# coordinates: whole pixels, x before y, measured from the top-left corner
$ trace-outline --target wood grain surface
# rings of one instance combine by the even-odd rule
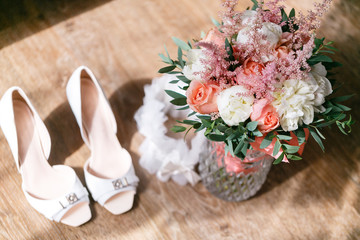
[[[190,39],[213,26],[209,16],[217,17],[219,9],[219,0],[169,0],[69,1],[14,0],[1,2],[0,8],[0,95],[13,85],[21,86],[29,96],[49,130],[52,140],[51,164],[65,164],[73,167],[84,183],[82,166],[91,153],[82,142],[79,131],[66,99],[65,84],[72,71],[80,65],[87,65],[95,73],[109,98],[118,122],[118,137],[122,145],[130,151],[140,182],[133,210],[120,216],[113,216],[98,204],[91,201],[93,220],[80,227],[74,228],[49,221],[29,206],[21,190],[21,177],[18,173],[8,145],[1,131],[0,136],[0,239],[360,239],[360,113],[359,109],[360,71],[360,2],[356,0],[335,0],[329,12],[324,18],[319,33],[336,42],[335,46],[340,49],[334,58],[345,65],[338,70],[337,79],[345,84],[340,94],[358,93],[355,97],[347,102],[353,109],[353,117],[358,121],[350,137],[344,136],[335,128],[324,131],[326,153],[322,153],[315,141],[310,141],[307,145],[303,161],[273,166],[263,187],[255,197],[241,203],[230,203],[219,200],[208,193],[201,183],[194,186],[179,186],[173,182],[163,183],[140,167],[138,148],[144,138],[137,132],[133,115],[142,103],[144,85],[150,83],[152,78],[158,76],[157,71],[163,65],[156,54],[163,51],[163,43],[167,45],[171,54],[177,53],[170,36],[176,36],[183,39]],[[311,8],[313,0],[288,0],[286,6],[306,11]],[[238,8],[244,9],[250,5],[250,1],[242,0]]]

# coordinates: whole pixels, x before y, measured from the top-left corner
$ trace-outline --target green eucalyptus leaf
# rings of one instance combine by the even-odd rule
[[[257,10],[255,9],[259,8],[258,1],[256,0],[250,0],[254,3],[253,4],[252,10]]]
[[[187,51],[191,49],[189,45],[187,43],[180,39],[175,37],[172,37],[172,39],[176,45],[182,49],[182,50]]]
[[[289,14],[289,18],[294,18],[295,16],[295,10],[296,9],[292,8]]]
[[[311,128],[309,128],[310,133],[311,135],[318,144],[324,153],[325,149],[321,139],[316,132],[317,131],[315,131]]]
[[[225,141],[226,137],[227,136],[215,134],[210,134],[206,136],[209,137],[207,138],[213,141],[220,142],[221,142]]]
[[[232,140],[227,140],[229,150],[231,155],[234,156],[234,152]]]
[[[197,115],[198,118],[201,119],[209,120],[210,121],[211,120],[211,116],[207,115]]]
[[[169,58],[160,53],[161,54],[158,54],[160,58],[161,58],[163,62],[169,64],[173,64],[173,61]]]
[[[183,123],[189,125],[194,125],[200,122],[192,120],[183,120],[182,124]]]
[[[178,60],[180,65],[182,69],[184,68],[185,64],[182,58],[183,54],[181,49],[182,48],[178,47]]]
[[[186,96],[183,95],[177,92],[170,90],[165,90],[166,93],[171,97],[176,98],[174,99],[181,98],[185,98],[186,100]]]
[[[158,73],[166,73],[170,72],[176,68],[177,67],[173,65],[171,66],[164,67],[158,70]]]
[[[269,146],[272,142],[272,139],[268,139],[265,137],[261,143],[260,145],[260,149],[264,149]]]
[[[340,104],[335,104],[336,106],[344,111],[349,111],[352,109],[344,105]]]
[[[173,80],[168,83],[172,84],[176,84],[180,81],[178,80]]]
[[[174,126],[171,128],[171,132],[172,131],[176,133],[180,132],[184,132],[186,129],[186,127],[182,126]]]
[[[189,109],[189,106],[187,106],[183,107],[176,110],[185,110]]]
[[[211,16],[211,20],[214,25],[219,28],[220,26],[221,28],[221,26],[220,22],[215,19],[212,17]],[[205,36],[205,33],[204,34]]]
[[[166,46],[164,43],[164,48],[167,55],[167,58],[170,59],[171,59]]]
[[[182,74],[182,72],[176,71],[172,71],[170,72],[166,73],[168,74]]]
[[[292,139],[292,137],[291,136],[283,135],[277,135],[277,138],[280,140],[288,140],[288,141]]]
[[[254,131],[256,128],[258,124],[258,122],[256,121],[251,121],[253,122],[249,122],[246,126],[246,128],[250,131]]]
[[[263,135],[258,129],[252,132],[254,136],[260,137],[264,136]]]
[[[282,7],[281,10],[282,22],[286,22],[290,20],[289,19],[284,9]]]
[[[188,114],[188,117],[190,117],[198,113],[194,112],[196,111],[192,111],[192,112]]]
[[[249,143],[248,142],[244,142],[244,145],[242,146],[241,153],[245,156],[246,156],[249,145]]]
[[[240,139],[240,140],[234,151],[234,154],[237,155],[241,150],[244,144],[244,140],[242,139]]]
[[[204,127],[206,126],[202,125],[196,129],[195,133],[196,133],[206,128]]]
[[[287,144],[283,144],[283,145],[286,149],[286,152],[289,153],[296,153],[298,152],[300,147],[299,146],[295,146]]]
[[[309,62],[312,66],[313,65],[320,62],[333,62],[333,60],[329,57],[325,55],[315,55],[317,56],[313,56],[309,59],[308,60],[308,64]]]
[[[279,140],[276,140],[273,150],[273,156],[276,156],[280,150],[281,146],[281,144]]]
[[[207,128],[211,128],[212,130],[212,123],[209,121],[205,119],[201,119],[202,124]]]
[[[326,45],[324,45],[324,47],[334,51],[338,51],[338,49],[332,46]]]
[[[190,80],[184,76],[180,75],[179,75],[175,77],[179,78],[178,79],[187,84],[190,84],[191,80]]]
[[[287,155],[287,158],[290,160],[302,160],[302,157],[296,155],[292,155],[291,154]]]
[[[281,163],[284,157],[285,153],[284,152],[282,153],[281,154],[273,163],[275,165]]]
[[[187,105],[187,99],[185,98],[177,98],[170,101],[170,102],[175,105],[178,106],[182,106]]]
[[[336,103],[345,101],[353,97],[354,96],[356,95],[354,94],[350,94],[352,95],[348,95],[337,97],[331,99],[329,100]]]
[[[299,145],[303,144],[306,140],[304,129],[300,128],[298,129],[293,133],[297,136],[299,144]]]

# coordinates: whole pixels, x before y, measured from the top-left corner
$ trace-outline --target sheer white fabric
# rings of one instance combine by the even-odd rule
[[[199,175],[194,171],[194,167],[198,162],[200,154],[204,147],[206,139],[200,131],[191,141],[191,149],[183,139],[175,139],[165,135],[169,131],[164,124],[168,120],[168,115],[176,119],[185,119],[192,110],[176,110],[177,107],[170,103],[171,98],[163,91],[166,89],[172,90],[180,93],[185,94],[185,91],[179,89],[177,84],[170,84],[169,82],[177,78],[173,75],[165,75],[161,77],[153,79],[151,85],[144,86],[145,96],[142,105],[135,114],[135,119],[140,133],[146,137],[139,149],[141,154],[140,161],[140,165],[152,174],[156,174],[159,180],[166,182],[170,179],[181,185],[186,185],[188,182],[194,186],[200,179]]]

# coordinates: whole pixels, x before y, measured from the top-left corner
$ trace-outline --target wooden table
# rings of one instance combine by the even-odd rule
[[[151,79],[158,76],[157,71],[163,65],[156,54],[163,51],[163,43],[167,45],[171,54],[177,53],[171,35],[187,40],[212,27],[210,16],[218,17],[219,0],[161,0],[83,1],[79,0],[51,1],[31,0],[27,1],[13,0],[0,3],[0,57],[1,95],[12,85],[21,86],[29,96],[49,130],[52,138],[51,164],[72,165],[83,182],[82,167],[90,153],[82,141],[74,118],[67,102],[64,88],[68,78],[76,67],[83,64],[89,66],[100,80],[117,117],[120,143],[130,151],[138,175],[141,180],[133,210],[120,216],[114,216],[95,203],[91,203],[93,219],[77,229],[49,221],[29,206],[21,190],[21,176],[17,173],[13,158],[4,137],[0,132],[0,239],[360,239],[360,130],[358,122],[350,137],[343,136],[336,128],[325,131],[327,152],[323,153],[313,140],[307,145],[303,161],[273,167],[262,189],[255,197],[241,203],[230,203],[219,200],[208,193],[201,183],[194,186],[179,186],[172,182],[163,183],[140,167],[138,148],[144,138],[137,132],[133,115],[142,103],[144,85],[150,83]],[[356,0],[336,0],[325,17],[319,33],[335,41],[340,51],[334,57],[345,65],[338,72],[337,78],[345,83],[342,94],[359,93],[360,87],[360,3]],[[289,0],[286,6],[305,10],[311,8],[312,0]],[[353,108],[353,118],[360,120],[360,99],[358,95],[347,103]],[[245,9],[251,1],[241,1],[240,8]]]

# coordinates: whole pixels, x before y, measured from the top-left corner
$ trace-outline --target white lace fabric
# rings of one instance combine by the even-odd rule
[[[179,84],[169,84],[170,81],[177,78],[173,75],[165,75],[161,77],[153,79],[151,84],[144,87],[145,95],[143,105],[138,110],[135,115],[135,119],[140,133],[146,137],[139,149],[141,154],[140,161],[140,165],[152,174],[156,174],[158,179],[165,182],[171,179],[181,185],[185,185],[189,183],[194,186],[200,179],[199,175],[194,171],[194,167],[198,163],[200,154],[205,144],[206,139],[201,132],[195,135],[191,142],[191,148],[189,148],[186,142],[182,138],[176,139],[170,137],[165,134],[169,131],[164,124],[168,119],[168,115],[176,119],[185,119],[191,110],[175,110],[178,108],[170,103],[171,98],[165,93],[165,89],[172,90],[184,94],[186,93],[177,87]]]

